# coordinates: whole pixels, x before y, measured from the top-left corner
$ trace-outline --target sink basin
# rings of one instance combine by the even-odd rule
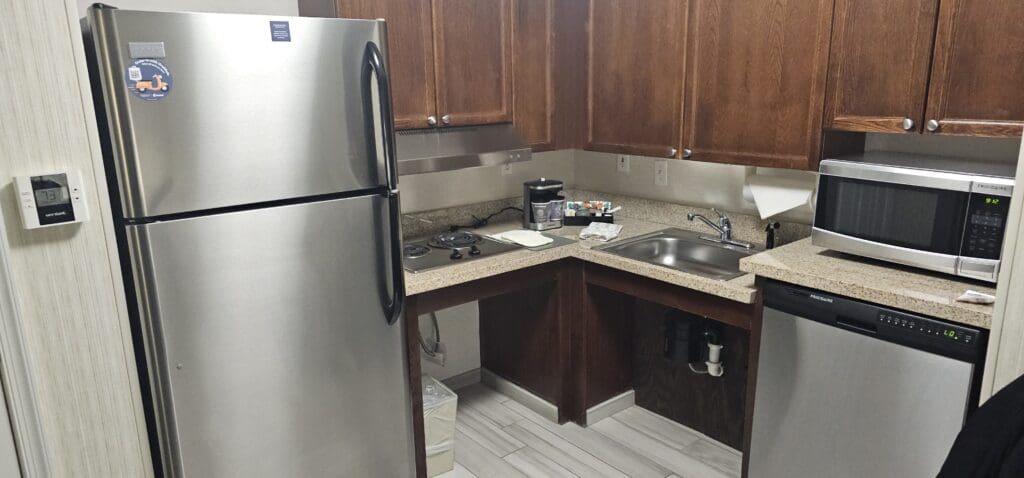
[[[615,242],[594,248],[616,255],[718,280],[728,280],[744,275],[739,269],[739,259],[761,252],[760,250],[718,243],[702,238],[700,233],[672,228]]]

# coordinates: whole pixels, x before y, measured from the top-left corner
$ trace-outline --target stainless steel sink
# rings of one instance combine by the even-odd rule
[[[728,280],[744,275],[739,269],[739,259],[761,252],[759,249],[741,247],[719,243],[703,238],[696,232],[670,228],[648,234],[615,242],[594,248],[616,255],[718,280]]]

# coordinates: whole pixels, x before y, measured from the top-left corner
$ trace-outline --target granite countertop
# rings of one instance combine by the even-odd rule
[[[740,265],[741,270],[763,277],[817,289],[920,314],[987,329],[991,326],[993,306],[958,302],[954,300],[968,289],[994,295],[995,288],[981,283],[849,256],[812,245],[808,238],[743,259]]]
[[[583,226],[567,226],[562,228],[544,232],[549,235],[578,239],[573,243],[537,251],[524,249],[416,273],[405,272],[406,290],[408,295],[414,295],[508,272],[567,258],[574,258],[666,282],[743,303],[753,303],[756,295],[754,276],[749,274],[727,281],[716,280],[591,249],[608,243],[596,240],[579,241],[578,235]],[[670,225],[626,217],[616,217],[616,223],[624,226],[617,240],[633,237],[679,225]],[[490,234],[521,228],[519,222],[505,222],[484,227],[473,231],[480,234]]]

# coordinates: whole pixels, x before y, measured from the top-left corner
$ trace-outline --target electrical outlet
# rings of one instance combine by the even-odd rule
[[[656,186],[669,186],[668,160],[656,160],[655,163],[655,170],[654,181]]]
[[[504,176],[510,175],[512,174],[512,170],[511,163],[506,163],[502,165],[501,171],[501,175]]]
[[[617,167],[618,172],[625,173],[629,174],[630,170],[630,158],[627,154],[618,156]]]

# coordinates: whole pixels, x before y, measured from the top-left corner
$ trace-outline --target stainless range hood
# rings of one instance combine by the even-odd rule
[[[420,130],[400,131],[396,136],[396,144],[398,159],[398,171],[400,175],[408,175],[485,166],[494,166],[512,162],[527,161],[531,159],[531,149],[519,135],[511,124],[442,128]]]

